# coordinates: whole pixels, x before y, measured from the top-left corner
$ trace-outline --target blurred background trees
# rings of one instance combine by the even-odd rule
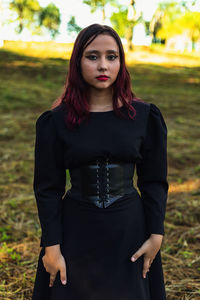
[[[142,14],[137,12],[135,5],[136,1],[132,0],[129,5],[127,8],[127,6],[123,6],[119,4],[117,5],[118,11],[119,12],[115,12],[111,15],[110,20],[114,29],[117,31],[120,36],[126,39],[128,44],[128,48],[130,51],[133,50],[133,45],[132,41],[133,37],[133,30],[135,25],[142,20]]]
[[[146,38],[144,45],[148,46],[151,44],[160,44],[179,50],[200,50],[200,1],[196,0],[192,1],[172,1],[161,1],[157,3],[157,7],[150,20],[146,20],[141,9],[141,1],[137,0],[124,1],[116,0],[82,0],[81,3],[89,7],[91,15],[100,11],[102,23],[110,25],[116,30],[125,43],[126,42],[129,50],[133,51],[134,37],[140,35],[139,29]],[[8,0],[9,8],[12,13],[7,22],[11,22],[16,24],[15,30],[20,35],[25,28],[30,31],[32,35],[36,35],[45,36],[46,33],[50,33],[51,38],[54,39],[60,34],[59,30],[61,22],[65,22],[66,35],[68,32],[74,38],[82,28],[79,23],[78,15],[71,15],[68,19],[62,20],[62,10],[65,5],[65,3],[58,8],[53,2],[44,7],[41,6],[41,0]],[[6,0],[0,0],[0,18],[3,14],[3,7],[2,3]],[[0,36],[3,23],[1,17],[0,22]]]
[[[59,26],[61,22],[60,13],[59,9],[57,8],[55,4],[51,3],[44,8],[40,6],[38,0],[12,0],[10,3],[10,9],[16,13],[16,17],[11,21],[15,22],[18,21],[18,24],[16,28],[16,32],[20,34],[23,30],[25,28],[29,29],[32,34],[42,34],[44,28],[48,30],[53,38],[59,33]]]
[[[54,38],[59,32],[59,28],[61,21],[60,12],[58,8],[52,3],[50,3],[50,4],[43,8],[41,10],[39,14],[39,27],[43,26],[45,28],[51,33],[52,38]]]
[[[158,3],[157,8],[150,21],[144,20],[142,12],[138,10],[137,4],[139,0],[130,0],[129,5],[124,5],[120,4],[120,1],[92,0],[84,0],[83,2],[91,7],[91,13],[94,13],[97,9],[102,9],[102,22],[104,23],[106,19],[105,7],[109,4],[116,8],[114,12],[110,16],[109,20],[115,30],[117,31],[121,38],[124,38],[127,42],[129,51],[133,50],[133,45],[134,29],[138,24],[142,24],[147,35],[151,36],[151,43],[159,43],[164,44],[168,47],[173,47],[179,49],[184,50],[185,48],[195,50],[195,48],[200,49],[200,3],[199,6],[199,11],[192,11],[198,1],[162,1]]]
[[[179,3],[175,2],[160,2],[152,18],[150,25],[150,30],[153,36],[153,42],[156,42],[160,40],[160,39],[165,40],[169,37],[175,35],[176,33],[180,33],[180,27],[179,29],[176,23],[177,19],[184,14],[185,8],[182,7]]]
[[[183,43],[187,40],[192,42],[192,49],[196,48],[195,47],[195,43],[200,39],[200,12],[190,11],[185,2],[178,3],[176,2],[162,2],[164,3],[159,3],[158,7],[151,21],[150,28],[153,35],[153,41],[156,41],[157,39],[164,40],[166,44],[168,44],[173,41],[177,43],[182,39]]]
[[[81,31],[82,28],[81,27],[77,25],[76,20],[74,16],[72,16],[67,24],[67,31],[71,33],[71,32],[75,32],[76,34],[80,33],[78,32]]]
[[[89,5],[91,9],[91,13],[92,13],[96,12],[99,8],[101,10],[102,16],[102,23],[104,23],[106,19],[106,11],[105,13],[106,5],[109,5],[107,4],[115,6],[117,5],[117,1],[115,0],[83,0],[83,3]]]
[[[177,24],[179,29],[179,32],[182,34],[186,33],[189,38],[192,42],[192,48],[194,51],[195,47],[195,43],[199,40],[200,36],[200,12],[194,12],[188,11],[177,20]]]

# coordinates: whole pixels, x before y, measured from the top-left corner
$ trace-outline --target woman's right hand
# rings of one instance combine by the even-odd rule
[[[67,278],[66,263],[64,258],[61,253],[60,249],[60,245],[54,245],[52,246],[45,247],[45,254],[42,258],[43,264],[47,272],[50,273],[50,280],[49,287],[52,287],[58,271],[60,271],[60,279],[63,285],[67,283]]]

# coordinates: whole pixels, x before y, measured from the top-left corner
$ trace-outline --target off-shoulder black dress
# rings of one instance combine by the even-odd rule
[[[114,111],[100,112],[91,112],[89,122],[82,122],[79,128],[71,131],[67,128],[64,121],[64,108],[63,104],[51,110],[43,112],[39,117],[36,123],[35,159],[34,180],[34,189],[42,231],[39,257],[33,293],[32,300],[160,300],[166,299],[160,250],[156,256],[145,279],[142,277],[143,255],[134,263],[130,259],[151,233],[164,234],[164,223],[166,203],[168,191],[167,172],[167,128],[161,112],[155,104],[133,100],[133,105],[136,110],[136,120],[118,118]],[[73,198],[67,192],[64,197],[66,180],[66,169],[88,164],[95,158],[108,157],[120,161],[133,163],[136,170],[138,191],[123,196],[106,208],[101,208]],[[45,269],[42,262],[45,246],[50,246],[60,243],[62,253],[66,261],[68,283],[64,286],[60,280],[60,273],[58,272],[53,286],[49,287],[49,274]],[[127,115],[127,109],[123,106],[119,109]]]

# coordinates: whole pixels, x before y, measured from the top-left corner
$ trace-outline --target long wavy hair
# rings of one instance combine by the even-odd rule
[[[128,109],[128,116],[133,119],[136,114],[136,110],[131,104],[132,100],[141,101],[143,100],[135,96],[131,89],[131,83],[130,76],[125,63],[125,56],[123,46],[120,38],[116,31],[112,28],[110,26],[97,24],[93,24],[80,31],[75,41],[69,64],[69,68],[66,79],[64,91],[60,97],[52,104],[52,109],[62,104],[66,110],[65,120],[68,127],[72,128],[80,125],[83,120],[89,120],[90,113],[89,108],[89,103],[88,84],[83,80],[81,69],[81,59],[85,48],[100,34],[106,34],[112,36],[115,40],[119,48],[120,58],[120,69],[117,77],[113,85],[113,109],[118,116],[123,117],[123,113],[118,106],[118,98]]]

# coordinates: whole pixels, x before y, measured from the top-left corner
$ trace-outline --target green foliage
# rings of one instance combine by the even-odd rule
[[[78,33],[83,29],[77,25],[76,22],[75,18],[73,15],[70,19],[70,20],[67,25],[67,30],[70,32],[74,32]]]
[[[14,22],[18,21],[18,24],[16,28],[16,32],[20,34],[23,30],[25,28],[29,29],[33,34],[38,34],[38,35],[43,33],[42,29],[44,28],[48,30],[53,38],[59,33],[58,29],[61,21],[60,17],[60,13],[59,9],[54,5],[56,4],[51,3],[47,6],[43,8],[39,4],[38,0],[12,0],[9,6],[11,10],[15,12],[18,16],[12,21]]]
[[[200,12],[193,12],[189,11],[184,14],[184,15],[180,17],[177,21],[178,26],[182,28],[182,33],[185,32],[186,32],[193,42],[196,42],[200,37]]]
[[[3,242],[3,243],[0,250],[0,255],[4,256],[2,255],[8,256],[10,260],[13,260],[17,262],[18,263],[19,263],[21,259],[21,255],[14,250],[13,248],[9,247],[8,246],[6,242]]]
[[[186,259],[191,257],[194,256],[194,253],[190,251],[181,251],[182,256]]]
[[[117,4],[117,1],[113,0],[83,0],[83,3],[89,5],[91,7],[91,11],[92,13],[96,11],[97,9],[101,9],[105,7],[108,4],[113,5]]]
[[[126,38],[129,46],[129,50],[132,50],[132,46],[133,30],[134,27],[138,22],[142,21],[142,16],[140,15],[139,17],[136,13],[135,7],[134,9],[133,7],[134,16],[133,20],[129,20],[128,17],[128,9],[126,6],[118,5],[118,12],[114,12],[110,18],[110,20],[114,29],[118,32],[119,36],[123,38]]]
[[[105,8],[107,4],[114,6],[117,6],[118,4],[119,3],[115,0],[83,0],[83,3],[89,5],[91,8],[91,13],[93,13],[97,10],[100,9],[102,12],[102,20],[104,21],[106,17],[105,12]]]
[[[163,2],[159,4],[158,8],[155,13],[151,22],[154,26],[154,30],[159,38],[164,39],[175,36],[179,34],[186,34],[194,42],[198,40],[200,36],[200,12],[196,12],[188,11],[187,7],[184,3],[181,7],[180,3],[174,2]]]
[[[12,236],[8,234],[11,233],[11,226],[9,225],[6,226],[4,226],[0,227],[0,241],[2,242],[10,239],[11,237]]]
[[[51,3],[44,8],[43,8],[40,14],[39,13],[39,18],[40,26],[43,26],[49,30],[53,39],[59,32],[59,30],[58,29],[61,22],[60,12],[58,8],[56,7],[54,3]]]
[[[36,14],[40,11],[41,8],[38,1],[36,0],[13,0],[10,4],[10,9],[17,13],[17,18],[13,21],[18,21],[19,25],[16,27],[16,31],[17,33],[21,33],[23,31],[24,27],[31,28],[32,28],[32,24],[35,22],[35,18]]]
[[[128,10],[126,7],[121,7],[118,12],[114,12],[110,18],[111,23],[113,27],[118,33],[120,37],[125,38],[125,35],[127,27],[130,25],[130,21],[127,20],[127,16]]]
[[[151,22],[151,25],[152,23],[154,28],[152,29],[156,31],[157,38],[166,39],[171,36],[181,33],[181,28],[176,22],[178,18],[184,14],[185,10],[186,9],[179,4],[179,3],[173,1],[171,2],[164,1],[166,2],[160,2],[156,11],[155,12]]]
[[[89,5],[91,7],[91,11],[92,13],[94,12],[99,8],[101,8],[105,6],[109,1],[110,0],[84,0],[83,3]]]

